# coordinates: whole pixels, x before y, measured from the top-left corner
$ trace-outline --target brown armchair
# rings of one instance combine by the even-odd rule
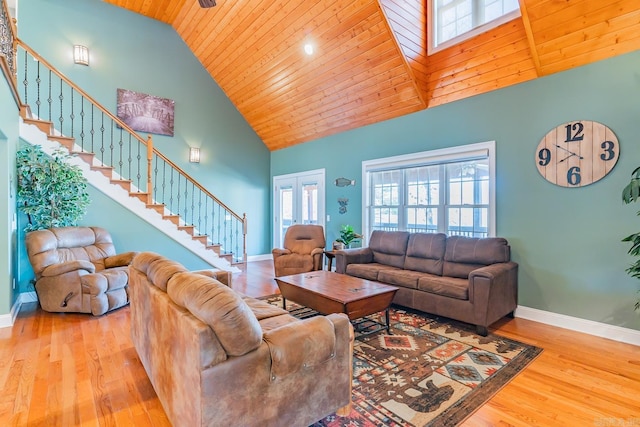
[[[117,254],[110,235],[105,229],[98,227],[61,227],[29,232],[26,236],[26,246],[29,259],[35,274],[35,287],[42,310],[53,312],[78,312],[100,315],[112,310],[129,304],[128,281],[128,266],[136,253],[132,252]]]
[[[290,226],[286,232],[284,240],[284,248],[276,248],[272,250],[274,264],[275,276],[277,277],[319,270],[322,270],[324,248],[326,244],[323,227],[318,225],[303,225],[299,224]]]

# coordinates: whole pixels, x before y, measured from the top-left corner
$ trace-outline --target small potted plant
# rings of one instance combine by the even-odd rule
[[[353,241],[362,237],[361,235],[355,232],[352,226],[347,224],[342,226],[340,232],[340,236],[334,243],[334,250],[338,250],[348,248]]]

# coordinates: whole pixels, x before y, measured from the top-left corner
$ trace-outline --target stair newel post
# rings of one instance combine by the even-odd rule
[[[148,199],[147,203],[153,203],[152,182],[152,167],[153,149],[153,145],[152,136],[148,134],[147,141],[147,187]]]

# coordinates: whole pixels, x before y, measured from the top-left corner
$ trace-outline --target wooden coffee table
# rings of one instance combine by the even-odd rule
[[[322,270],[316,271],[275,278],[283,299],[283,308],[286,309],[286,300],[288,299],[323,314],[340,313],[345,313],[356,326],[364,322],[358,320],[375,313],[385,311],[385,325],[367,318],[366,322],[375,323],[379,326],[373,330],[368,326],[366,331],[360,333],[372,333],[384,329],[390,334],[389,307],[398,288],[376,282],[338,273]]]

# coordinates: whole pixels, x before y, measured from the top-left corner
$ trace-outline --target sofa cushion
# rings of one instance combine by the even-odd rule
[[[271,356],[271,368],[270,377],[273,382],[299,371],[310,369],[335,357],[336,349],[336,339],[333,322],[324,316],[317,316],[294,323],[289,323],[271,331],[264,336],[264,340],[268,345]]]
[[[285,310],[267,302],[250,297],[246,296],[242,296],[243,301],[247,304],[253,313],[256,317],[258,321],[272,317],[281,315],[286,314],[290,314]]]
[[[510,248],[505,238],[474,238],[458,236],[452,236],[447,239],[443,270],[443,276],[462,278],[466,279],[471,271],[484,266],[497,263],[506,262],[510,261]]]
[[[397,269],[389,269],[380,270],[377,281],[396,286],[413,289],[417,289],[418,283],[418,279],[426,274],[424,273],[416,271]]]
[[[173,275],[167,285],[167,293],[176,304],[186,308],[196,317],[211,327],[227,354],[231,356],[240,356],[258,348],[262,341],[262,330],[256,317],[240,295],[216,280],[202,275],[189,272],[184,272]]]
[[[369,247],[373,253],[373,262],[388,265],[399,268],[403,268],[409,235],[409,232],[397,231],[389,232],[374,230],[371,235]]]
[[[146,273],[151,283],[166,292],[168,281],[176,274],[187,271],[186,268],[179,263],[172,260],[165,260],[156,260],[150,264]]]
[[[358,264],[348,264],[345,272],[349,275],[369,280],[378,280],[379,272],[383,270],[401,270],[401,269],[383,264],[374,263]]]
[[[167,283],[174,274],[186,271],[186,268],[180,264],[174,261],[166,259],[161,255],[151,252],[143,252],[135,256],[131,262],[131,266],[143,274],[147,276],[149,281],[154,285],[165,292],[167,289]]]
[[[437,275],[442,275],[447,235],[443,233],[412,233],[409,238],[407,246],[404,268],[407,270],[419,271]]]
[[[422,291],[462,300],[469,300],[469,281],[466,279],[462,279],[450,277],[444,277],[424,274],[418,281],[418,289]]]
[[[265,336],[272,330],[277,329],[284,325],[291,323],[295,323],[301,320],[289,314],[284,314],[286,315],[282,315],[266,318],[259,321],[261,327],[263,332],[263,336]]]

